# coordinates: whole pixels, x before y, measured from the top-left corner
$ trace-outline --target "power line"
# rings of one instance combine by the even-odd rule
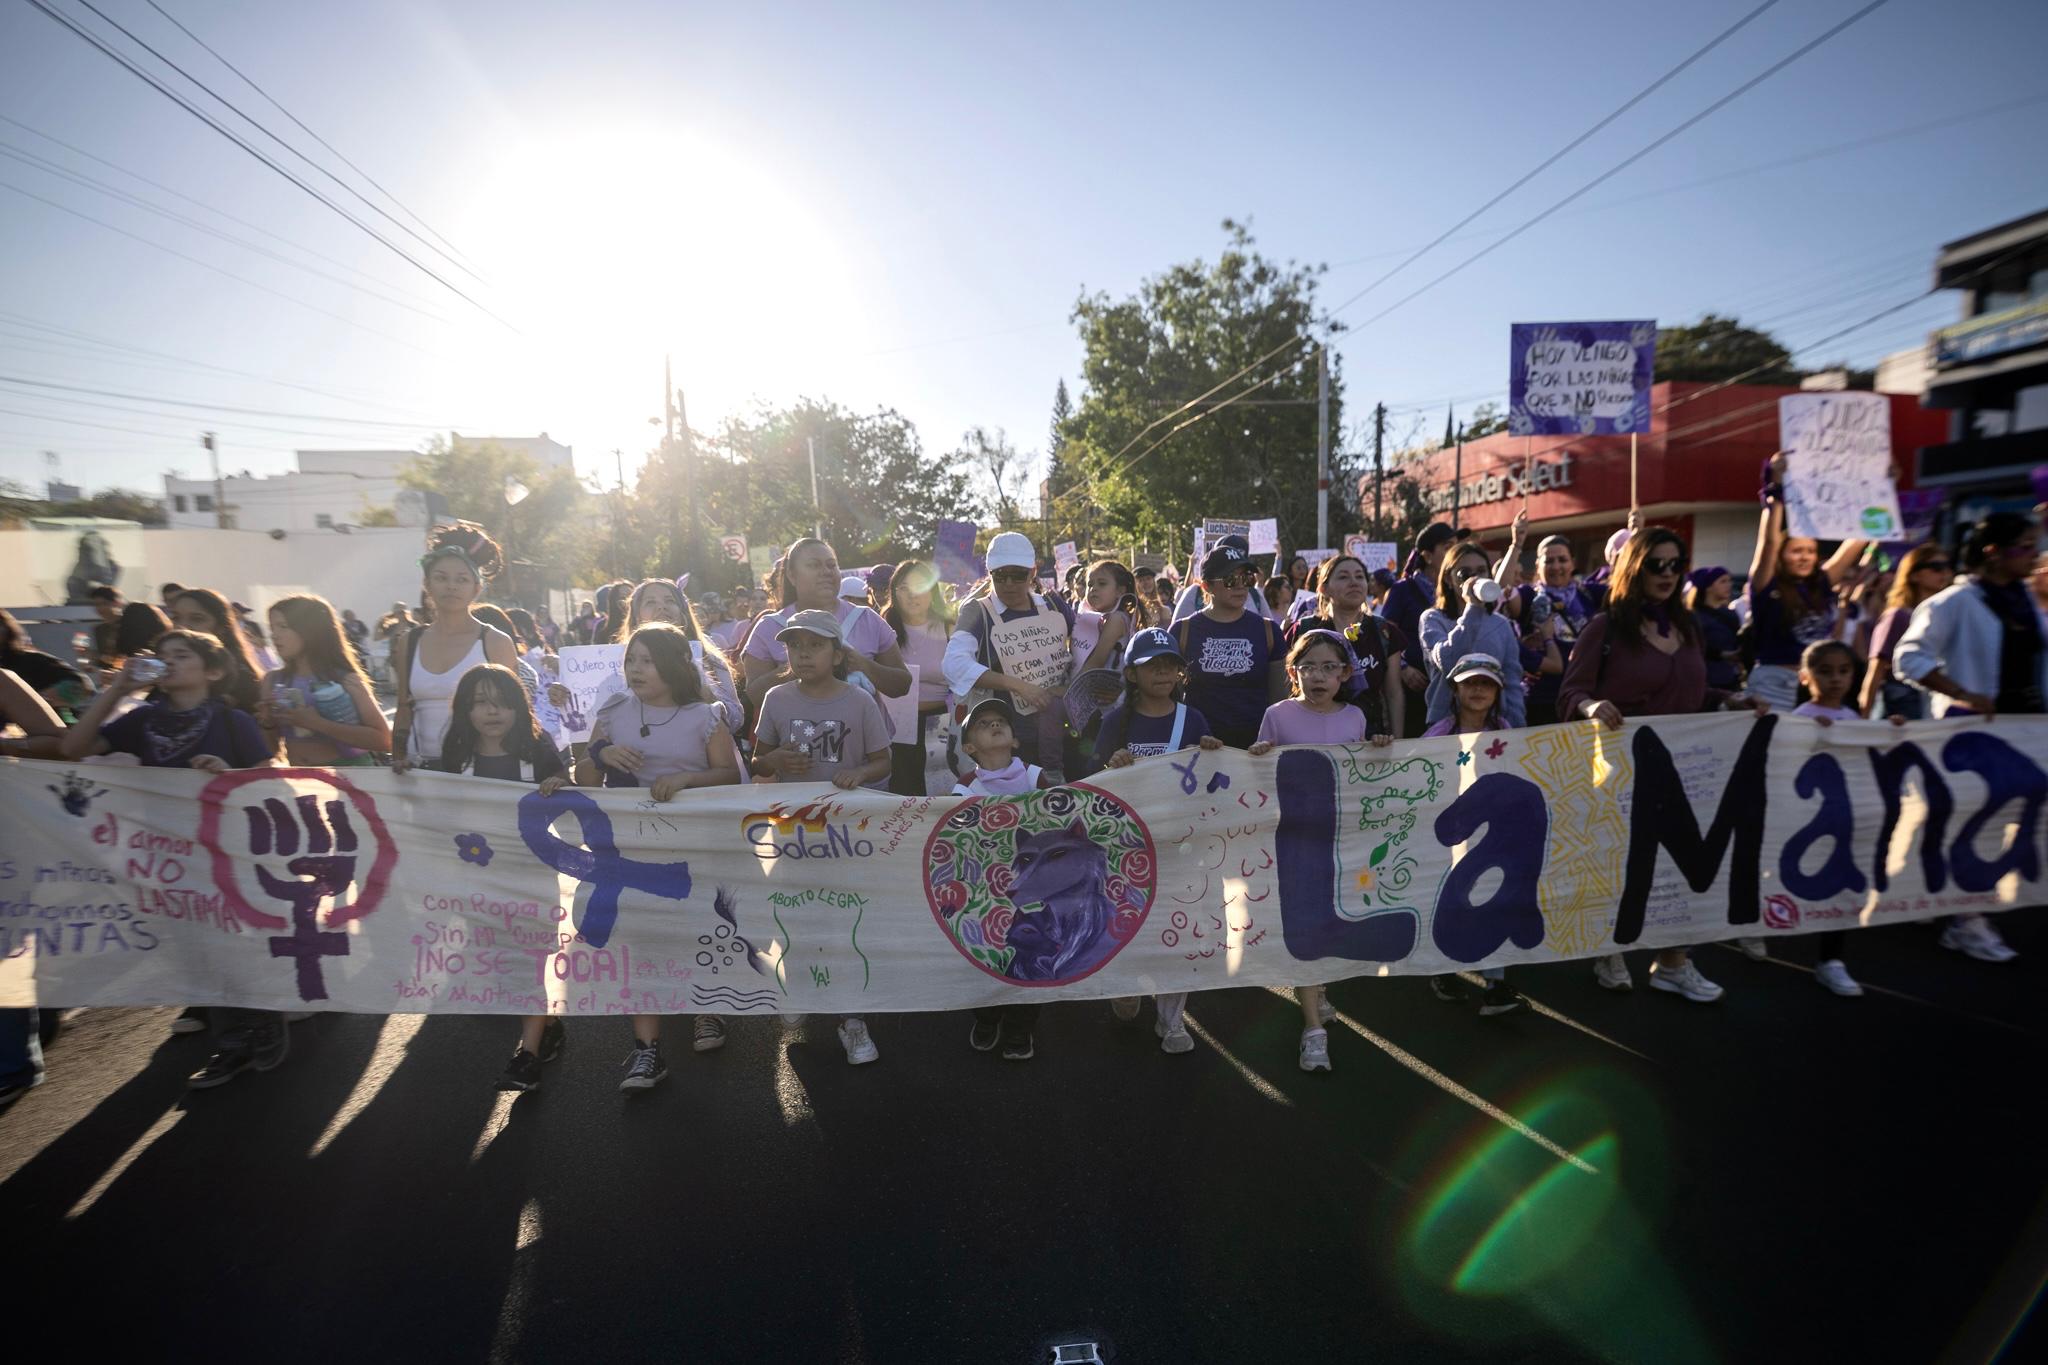
[[[61,392],[195,409],[219,413],[325,422],[341,425],[401,430],[411,424],[339,417],[317,414],[227,406],[149,395],[141,395],[12,375],[0,374],[0,383],[28,386]]]
[[[1885,5],[1890,0],[1870,0],[1863,7],[1694,114],[1506,234],[1360,324],[1368,327],[1499,248],[1683,133]],[[1080,486],[1075,491],[1090,491],[1103,477],[1124,472],[1177,432],[1230,406],[1227,402],[1202,411],[1196,418],[1178,425],[1129,460]],[[1313,338],[1302,334],[1284,342],[1200,396],[1206,399],[1280,353]],[[1172,412],[1150,424],[1110,458],[1112,463],[1153,428],[1177,414]],[[1332,319],[1378,284],[1378,280],[1331,309],[1325,317]],[[1724,32],[1707,46],[1712,47],[1728,35]]]
[[[131,72],[222,136],[423,273],[494,320],[516,332],[516,328],[452,282],[267,155],[110,44],[43,0],[26,0],[31,5]],[[226,107],[235,107],[171,62],[158,57]]]
[[[437,353],[395,335],[361,323],[343,314],[326,309],[290,294],[250,279],[152,239],[130,231],[7,181],[0,179],[0,187],[58,210],[248,286],[273,295],[350,326],[424,354],[442,358]]]
[[[224,66],[311,138],[404,212],[430,234],[446,249],[441,253],[468,270],[467,258],[448,239],[385,187],[301,120],[254,80],[154,0],[145,0],[153,9]],[[483,277],[471,269],[470,274],[481,281]]]

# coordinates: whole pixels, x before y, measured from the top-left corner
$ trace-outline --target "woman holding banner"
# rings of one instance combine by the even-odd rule
[[[1816,539],[1788,535],[1784,495],[1785,457],[1781,451],[1768,462],[1759,532],[1747,587],[1755,662],[1747,677],[1750,694],[1787,711],[1797,703],[1799,662],[1807,645],[1838,637],[1843,622],[1836,600],[1836,587],[1853,568],[1868,542],[1848,539],[1823,564]]]
[[[1761,713],[1768,704],[1735,699],[1708,685],[1701,630],[1678,592],[1689,562],[1686,543],[1669,528],[1652,527],[1631,536],[1614,566],[1606,610],[1593,618],[1580,637],[1559,689],[1559,708],[1562,716],[1596,720],[1615,731],[1632,718],[1687,714],[1751,704]],[[1690,960],[1689,948],[1660,950],[1652,969],[1651,986],[1702,1004],[1718,1000],[1724,989],[1705,978]],[[1629,991],[1634,981],[1620,952],[1595,960],[1595,975],[1602,988]]]
[[[428,552],[420,558],[425,594],[432,602],[432,624],[414,627],[395,643],[393,666],[399,696],[393,724],[393,769],[402,772],[409,766],[427,766],[439,760],[442,739],[450,722],[455,691],[464,672],[486,661],[517,673],[518,651],[511,636],[477,620],[472,611],[487,581],[503,568],[502,550],[480,526],[459,522],[435,529]]]

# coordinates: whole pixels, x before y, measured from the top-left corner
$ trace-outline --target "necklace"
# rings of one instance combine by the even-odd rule
[[[659,728],[671,722],[680,714],[681,706],[675,707],[668,718],[650,725],[646,719],[646,710],[644,702],[640,702],[636,699],[641,721],[639,728],[640,737],[645,738],[649,736],[653,728]]]

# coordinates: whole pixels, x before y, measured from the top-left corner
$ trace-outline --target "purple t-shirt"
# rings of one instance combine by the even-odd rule
[[[1341,705],[1332,713],[1315,712],[1298,698],[1289,698],[1267,707],[1259,728],[1257,741],[1279,745],[1296,744],[1356,744],[1367,739],[1365,714],[1353,706]]]
[[[1173,735],[1174,715],[1146,716],[1119,703],[1106,712],[1096,743],[1096,754],[1106,757],[1120,749],[1128,749],[1134,757],[1150,757],[1166,753]],[[1211,731],[1200,710],[1188,706],[1182,719],[1179,749],[1193,748]]]
[[[842,602],[836,612],[845,645],[872,658],[897,645],[895,634],[882,617],[868,607]],[[787,648],[775,635],[800,608],[792,606],[762,617],[746,643],[743,654],[762,659],[780,667],[787,663]]]

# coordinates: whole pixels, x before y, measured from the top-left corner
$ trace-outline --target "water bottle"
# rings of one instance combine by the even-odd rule
[[[1498,581],[1489,577],[1482,577],[1473,580],[1468,588],[1472,599],[1489,607],[1493,607],[1500,603],[1504,595],[1504,590]]]

